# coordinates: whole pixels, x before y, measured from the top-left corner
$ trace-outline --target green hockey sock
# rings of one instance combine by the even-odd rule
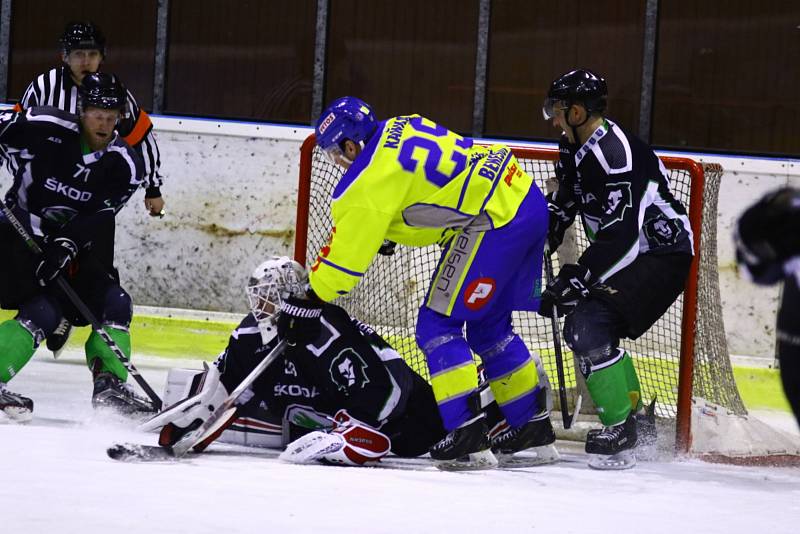
[[[25,366],[35,352],[33,335],[16,320],[8,320],[0,324],[0,382],[7,383]]]
[[[626,353],[620,360],[607,367],[593,371],[586,380],[587,388],[597,408],[599,417],[603,426],[611,426],[623,422],[631,411],[633,405],[637,404],[641,405],[640,394],[638,390],[638,381],[630,358]],[[635,389],[630,388],[630,374],[635,382]]]
[[[102,361],[98,372],[109,372],[120,378],[123,382],[127,380],[128,372],[126,368],[100,335],[93,331],[85,343],[85,351],[87,363],[90,369],[93,369],[95,359]],[[103,329],[108,334],[129,360],[131,352],[131,346],[130,333],[126,330],[121,329],[108,326],[104,326]]]
[[[631,404],[631,410],[635,413],[642,409],[643,403],[641,393],[641,388],[637,373],[634,366],[632,359],[626,351],[621,362],[625,370],[629,397]]]

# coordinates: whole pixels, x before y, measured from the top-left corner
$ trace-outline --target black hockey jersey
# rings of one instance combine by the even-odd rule
[[[693,234],[685,207],[671,192],[668,172],[660,160],[649,146],[607,119],[580,148],[570,143],[563,137],[559,145],[560,159],[556,166],[556,173],[559,183],[558,193],[549,197],[551,215],[560,218],[559,225],[561,231],[572,223],[579,211],[590,244],[577,261],[589,269],[601,282],[627,266],[640,254],[693,253]]]
[[[406,365],[401,356],[368,326],[350,317],[344,309],[332,304],[326,304],[321,317],[322,335],[314,344],[288,348],[255,382],[251,389],[269,412],[286,417],[289,409],[299,406],[330,417],[343,407],[353,416],[376,428],[402,415],[411,392],[415,373]],[[249,313],[232,334],[227,347],[217,362],[223,384],[231,392],[277,343],[276,337],[264,346],[258,325],[253,315]]]
[[[126,108],[116,129],[126,142],[138,152],[142,158],[144,166],[144,178],[149,196],[160,196],[158,189],[163,183],[163,178],[160,173],[160,152],[153,131],[153,125],[148,115],[141,109],[130,91],[127,91]],[[68,66],[60,65],[38,76],[32,81],[15,107],[15,112],[38,106],[52,106],[70,113],[77,114],[79,97],[78,87],[72,79]],[[9,168],[13,175],[19,162],[9,157]]]
[[[142,183],[143,167],[141,157],[115,134],[108,146],[100,151],[90,152],[82,144],[79,117],[52,107],[35,107],[19,113],[11,111],[0,113],[0,145],[15,157],[19,163],[12,186],[6,195],[6,203],[33,236],[67,236],[80,247],[91,241],[94,230],[112,219]]]

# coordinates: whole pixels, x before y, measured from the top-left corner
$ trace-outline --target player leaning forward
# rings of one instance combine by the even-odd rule
[[[649,329],[679,296],[685,284],[693,254],[693,234],[684,206],[672,194],[666,169],[650,147],[605,117],[607,90],[605,80],[588,70],[575,70],[561,76],[552,83],[543,109],[545,117],[563,132],[559,147],[560,159],[556,167],[559,190],[548,197],[551,214],[550,250],[554,251],[561,241],[566,230],[579,212],[590,244],[575,264],[566,264],[543,294],[540,313],[547,315],[555,304],[560,315],[566,313],[564,338],[574,352],[604,428],[587,435],[586,450],[589,454],[614,455],[635,447],[637,440],[637,420],[641,434],[655,431],[650,418],[634,416],[642,407],[640,384],[630,355],[618,345],[621,337],[636,339]],[[630,467],[636,460],[627,453],[611,459],[594,459],[598,467]]]
[[[34,406],[31,400],[8,390],[5,386],[29,360],[38,346],[57,326],[63,316],[78,326],[87,322],[55,284],[57,275],[65,275],[69,283],[124,352],[130,353],[129,327],[132,312],[131,299],[121,287],[114,265],[114,217],[142,182],[142,158],[113,131],[126,100],[124,87],[110,74],[96,73],[86,76],[82,85],[80,115],[75,115],[50,107],[33,107],[21,112],[0,113],[0,145],[15,157],[19,163],[13,184],[6,196],[6,205],[44,251],[40,257],[34,256],[8,221],[0,214],[0,247],[5,253],[0,266],[0,304],[2,308],[19,310],[16,317],[0,324],[0,408],[11,417],[29,419]],[[125,383],[127,370],[97,333],[92,332],[85,345],[87,362],[95,375],[93,405],[108,405],[128,411],[151,408],[148,402],[135,396]]]
[[[539,305],[538,284],[547,225],[547,211],[543,196],[506,146],[478,147],[469,140],[418,115],[398,116],[379,123],[366,103],[354,97],[343,97],[323,112],[316,127],[317,143],[333,162],[346,169],[332,196],[333,231],[310,271],[307,299],[287,299],[278,326],[299,341],[317,336],[321,305],[353,290],[386,239],[407,246],[442,245],[441,257],[420,310],[416,330],[417,343],[426,356],[434,393],[448,436],[431,448],[431,457],[442,462],[463,461],[465,465],[492,466],[498,462],[489,449],[486,417],[474,401],[478,380],[471,350],[482,358],[489,383],[508,425],[492,438],[491,447],[509,453],[555,441],[545,404],[545,390],[538,377],[535,361],[519,336],[512,329],[511,310],[536,310]]]

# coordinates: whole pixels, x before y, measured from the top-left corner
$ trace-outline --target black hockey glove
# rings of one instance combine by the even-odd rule
[[[384,240],[382,244],[378,250],[378,253],[384,256],[391,256],[395,254],[395,250],[397,243],[390,240]]]
[[[579,264],[564,264],[559,273],[543,292],[538,313],[545,317],[552,317],[553,306],[555,306],[559,317],[570,313],[581,300],[589,296],[589,290],[596,282],[587,267]]]
[[[71,262],[77,254],[77,245],[70,239],[63,237],[59,237],[50,242],[45,244],[40,261],[35,271],[35,275],[41,286],[43,286],[49,283],[66,270]]]
[[[281,303],[281,312],[278,319],[277,326],[279,338],[285,339],[290,346],[298,344],[304,345],[317,340],[321,333],[321,324],[320,320],[323,304],[319,301],[293,297],[289,297]]]
[[[555,203],[556,193],[551,193],[546,196],[549,215],[548,234],[547,238],[548,242],[548,248],[551,254],[555,252],[562,242],[566,231],[572,221],[571,217],[566,213],[562,207]]]
[[[792,257],[800,255],[800,189],[783,188],[767,195],[745,211],[738,221],[735,236],[737,262],[750,276],[755,283],[766,285],[776,283],[784,278],[783,263]]]

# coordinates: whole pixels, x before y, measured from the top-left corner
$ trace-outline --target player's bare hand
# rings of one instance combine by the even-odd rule
[[[155,197],[153,198],[145,198],[144,201],[145,206],[148,211],[150,216],[155,217],[159,217],[163,218],[165,214],[164,207],[165,203],[162,197]]]

